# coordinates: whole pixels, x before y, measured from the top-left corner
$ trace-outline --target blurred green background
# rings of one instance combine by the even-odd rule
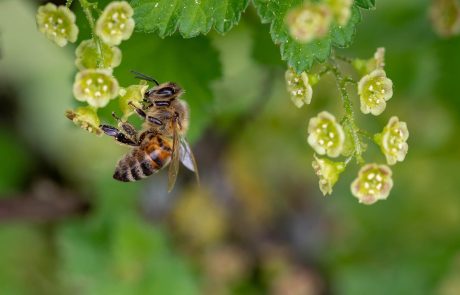
[[[460,38],[441,39],[435,34],[427,16],[429,0],[377,0],[377,10],[365,12],[353,45],[340,53],[353,57],[368,58],[381,46],[386,47],[386,72],[395,84],[395,94],[382,115],[376,118],[357,113],[358,123],[372,132],[379,132],[393,114],[409,124],[409,153],[404,162],[393,167],[395,185],[388,200],[369,206],[360,205],[350,192],[349,185],[359,169],[354,164],[343,174],[332,195],[326,198],[321,195],[311,163],[313,152],[306,142],[306,127],[309,119],[322,109],[341,114],[338,94],[332,77],[325,78],[315,87],[312,104],[299,110],[294,107],[285,91],[284,76],[285,66],[270,39],[268,25],[261,25],[253,8],[249,7],[238,26],[224,37],[212,32],[208,36],[186,39],[176,36],[160,39],[152,35],[137,33],[121,45],[124,61],[114,72],[122,87],[136,82],[128,70],[133,69],[150,74],[162,81],[176,81],[187,90],[185,98],[193,107],[190,136],[201,173],[202,185],[197,189],[192,174],[183,168],[173,194],[166,194],[166,176],[164,172],[137,183],[119,183],[111,178],[116,161],[128,150],[115,144],[111,138],[94,136],[74,126],[64,115],[65,110],[77,106],[71,91],[75,73],[73,44],[62,49],[50,42],[36,30],[35,15],[39,2],[1,0],[0,10],[0,294],[148,294],[163,295],[214,294],[264,294],[283,295],[338,294],[460,294],[460,142],[458,130],[460,115]],[[77,15],[81,40],[89,37],[88,29],[77,4],[73,7]],[[365,157],[368,162],[385,161],[374,146]],[[103,121],[111,123],[110,110],[120,111],[113,101],[102,114]]]

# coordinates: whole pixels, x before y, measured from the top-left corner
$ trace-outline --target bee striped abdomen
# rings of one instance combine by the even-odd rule
[[[144,178],[158,171],[169,163],[172,150],[170,141],[166,141],[157,135],[148,139],[146,143],[141,145],[139,148],[134,149],[118,162],[115,172],[113,177],[119,181],[128,182],[136,181]]]

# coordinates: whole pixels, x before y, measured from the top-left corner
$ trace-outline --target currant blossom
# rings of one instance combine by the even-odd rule
[[[287,14],[286,21],[291,36],[297,41],[303,43],[307,43],[315,39],[323,37],[328,33],[332,19],[332,14],[329,7],[325,4],[315,3],[316,4],[307,3],[292,10]]]
[[[127,88],[122,88],[119,92],[120,98],[118,99],[120,108],[123,113],[123,119],[127,118],[134,113],[133,107],[129,105],[130,102],[137,103],[141,102],[148,87],[147,83],[145,81],[141,81],[141,84],[128,86]]]
[[[47,3],[47,4],[39,7],[36,17],[38,28],[41,33],[45,34],[46,37],[54,42],[61,47],[65,46],[69,42],[76,42],[79,29],[78,28],[75,23],[76,18],[73,12],[65,6],[57,6],[51,3]]]
[[[84,107],[78,107],[75,111],[71,110],[66,111],[65,115],[69,119],[73,121],[76,125],[87,131],[99,135],[103,133],[99,128],[100,122],[97,114],[95,110],[89,106]]]
[[[375,52],[373,57],[369,59],[354,59],[352,63],[353,67],[363,76],[364,76],[372,72],[377,69],[382,69],[383,71],[385,64],[385,48],[381,47],[377,48],[376,52]]]
[[[331,10],[334,17],[334,18],[340,26],[345,26],[348,22],[351,16],[351,9],[353,4],[353,0],[328,0],[327,2]]]
[[[106,7],[96,23],[95,31],[97,35],[101,38],[103,42],[109,45],[118,45],[122,42],[120,41],[129,39],[134,29],[135,23],[132,17],[133,15],[133,10],[129,3],[125,1],[113,1]]]
[[[88,40],[82,41],[76,50],[76,59],[75,63],[78,69],[82,70],[87,69],[93,69],[98,68],[98,58],[99,54],[98,49],[92,38]],[[101,67],[105,69],[111,69],[117,67],[121,62],[121,51],[118,47],[112,46],[112,47],[102,42],[101,42],[100,46],[101,52],[102,58],[103,56]]]
[[[351,187],[352,194],[357,198],[358,198],[359,202],[367,205],[371,205],[380,200],[385,200],[388,196],[393,186],[392,173],[391,169],[385,165],[379,165],[374,163],[372,164],[368,164],[362,167],[359,172],[357,178],[352,182]]]
[[[110,70],[100,69],[89,69],[79,72],[76,76],[73,88],[73,93],[76,99],[80,101],[86,101],[90,105],[97,108],[105,107],[111,99],[114,99],[118,94],[118,90],[119,88],[117,80],[112,76]]]
[[[316,173],[319,177],[319,183],[320,189],[324,196],[332,193],[332,189],[338,179],[340,174],[345,170],[345,162],[335,162],[330,160],[326,158],[318,158],[315,154],[314,158],[316,159],[312,162],[312,166]]]
[[[379,115],[384,111],[386,107],[386,103],[393,95],[393,84],[391,80],[387,77],[385,71],[382,69],[378,69],[373,71],[369,74],[361,78],[358,84],[358,93],[360,97],[361,111],[365,114],[370,113],[374,115]]]
[[[323,155],[327,154],[330,157],[338,157],[341,153],[343,149],[345,138],[345,134],[341,125],[338,123],[333,115],[325,111],[323,111],[316,116],[318,117],[311,118],[309,123],[308,130],[309,135],[308,138],[308,142],[318,155]]]
[[[299,76],[293,69],[288,69],[285,74],[287,89],[290,95],[292,101],[296,107],[301,108],[305,104],[310,104],[312,97],[313,92],[312,87],[309,82],[309,77],[306,72],[302,72]]]
[[[443,37],[448,37],[456,35],[460,33],[460,5],[457,0],[433,0],[430,9],[430,18],[434,28],[437,34]]]
[[[406,122],[400,122],[397,116],[392,116],[387,124],[381,133],[375,135],[374,138],[376,142],[380,147],[382,152],[385,156],[388,164],[393,166],[398,161],[403,161],[408,151],[408,147],[407,140],[409,136],[409,133]]]

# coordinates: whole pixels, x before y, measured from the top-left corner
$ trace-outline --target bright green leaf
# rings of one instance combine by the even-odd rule
[[[366,9],[371,9],[375,8],[375,0],[356,0],[355,2],[358,6],[363,8]]]
[[[194,37],[200,34],[207,34],[212,27],[219,33],[225,33],[238,23],[242,12],[246,9],[249,0],[145,0],[132,0],[131,3],[135,11],[134,16],[136,23],[136,29],[147,32],[158,32],[160,37],[171,35],[178,29],[182,36],[186,38]]]
[[[308,43],[300,43],[294,40],[289,34],[284,21],[286,13],[292,8],[303,3],[299,0],[288,0],[284,1],[270,0],[253,0],[263,23],[271,23],[270,31],[272,39],[275,43],[280,45],[281,55],[282,59],[284,60],[299,73],[310,69],[314,61],[323,62],[330,56],[332,47],[346,47],[350,45],[355,34],[356,26],[361,21],[361,15],[359,9],[355,4],[352,8],[352,15],[347,25],[343,27],[333,24],[327,36]]]

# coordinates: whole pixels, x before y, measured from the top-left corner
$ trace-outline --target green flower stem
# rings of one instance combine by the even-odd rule
[[[91,29],[92,34],[92,38],[97,47],[98,55],[97,60],[97,64],[98,68],[102,68],[103,63],[104,65],[103,59],[102,48],[100,39],[99,39],[95,33],[95,21],[92,14],[91,9],[97,8],[97,4],[88,2],[87,0],[79,0],[81,6],[84,12]]]
[[[336,79],[337,83],[341,96],[345,113],[345,116],[343,120],[344,127],[345,127],[349,130],[352,137],[354,153],[354,156],[359,164],[363,164],[365,162],[362,156],[364,149],[363,145],[359,137],[359,129],[356,124],[354,116],[353,106],[346,88],[347,80],[342,73],[337,65],[335,58],[331,57],[329,65],[329,68],[334,75]]]

